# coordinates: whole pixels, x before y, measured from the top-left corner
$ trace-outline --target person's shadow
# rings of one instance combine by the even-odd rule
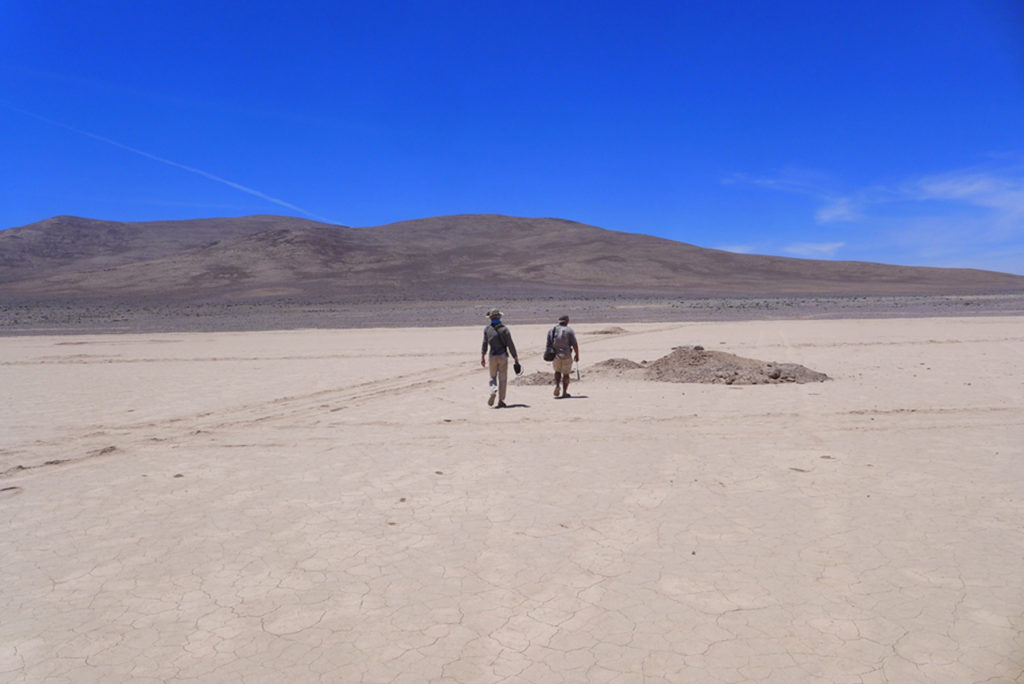
[[[506,409],[521,408],[530,408],[530,404],[520,403],[510,403],[505,406],[500,408]]]
[[[563,395],[555,399],[560,400],[564,400],[585,399],[589,398],[588,395],[584,395],[571,393],[567,396]]]

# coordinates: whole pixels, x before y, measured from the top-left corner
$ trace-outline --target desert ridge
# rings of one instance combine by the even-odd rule
[[[932,296],[1024,293],[1024,276],[972,269],[932,268],[851,261],[832,261],[734,253],[644,234],[619,231],[556,218],[524,218],[486,213],[425,218],[378,226],[354,228],[283,216],[257,216],[129,223],[63,216],[0,231],[0,301],[99,303],[133,303],[139,307],[189,303],[245,304],[257,302],[342,303],[413,302],[496,299],[629,297]]]

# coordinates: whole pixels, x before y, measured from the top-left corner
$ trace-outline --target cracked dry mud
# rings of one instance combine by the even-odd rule
[[[0,681],[321,682],[1021,682],[1024,669],[1024,410],[1021,318],[630,324],[628,333],[595,335],[578,323],[584,367],[572,401],[554,401],[547,387],[510,386],[516,410],[490,410],[478,355],[479,328],[18,338],[6,340],[0,367],[6,420],[0,455]],[[604,360],[657,358],[681,339],[711,340],[746,357],[797,359],[832,376],[833,382],[755,386],[660,383],[589,372]],[[545,327],[509,322],[528,368],[538,373]]]

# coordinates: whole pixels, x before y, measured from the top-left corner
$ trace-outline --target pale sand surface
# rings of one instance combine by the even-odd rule
[[[1024,317],[898,319],[624,324],[626,335],[593,335],[605,326],[579,322],[583,380],[571,386],[572,400],[554,400],[548,386],[511,386],[506,410],[487,409],[486,373],[479,366],[480,326],[458,328],[26,337],[0,339],[0,522],[0,681],[381,682],[1023,682],[1024,673]],[[797,362],[833,377],[828,383],[738,387],[657,383],[586,375],[588,365],[614,357],[653,361],[677,346],[694,344],[766,361]],[[529,373],[538,370],[545,326],[509,321]]]

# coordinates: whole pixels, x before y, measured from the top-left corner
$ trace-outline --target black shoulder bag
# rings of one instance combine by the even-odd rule
[[[542,359],[547,362],[553,361],[556,356],[556,352],[554,348],[554,336],[555,328],[553,328],[548,332],[546,348]]]

